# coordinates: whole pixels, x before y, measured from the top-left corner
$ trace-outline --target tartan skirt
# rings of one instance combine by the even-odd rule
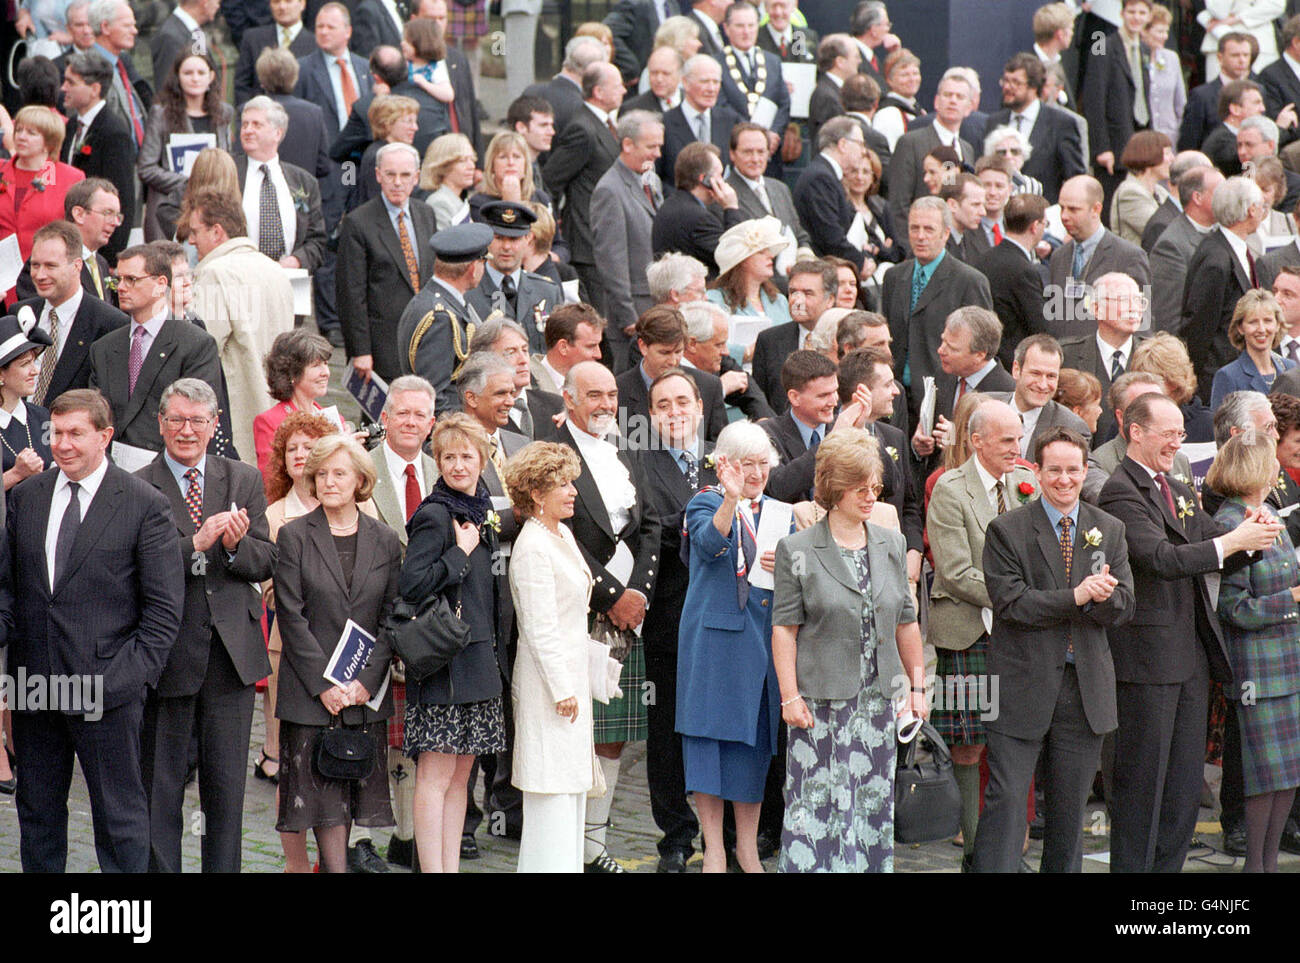
[[[987,656],[988,636],[984,634],[965,650],[936,649],[937,658],[933,709],[930,722],[948,745],[984,745],[987,741],[979,704],[979,694],[987,684]],[[978,687],[974,690],[954,680],[964,676],[976,676]]]
[[[489,22],[487,7],[487,0],[480,0],[467,7],[454,0],[448,2],[447,36],[452,39],[473,38],[481,37],[487,34]]]
[[[1241,736],[1244,791],[1246,796],[1285,790],[1300,786],[1300,692],[1289,695],[1258,699],[1254,705],[1237,704],[1236,710]]]
[[[624,693],[622,697],[610,700],[609,704],[593,703],[593,737],[596,744],[613,743],[646,740],[648,733],[648,710],[642,695],[646,679],[644,642],[638,636],[629,648],[619,680],[619,687]]]

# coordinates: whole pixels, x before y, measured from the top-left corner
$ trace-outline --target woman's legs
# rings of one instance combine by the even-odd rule
[[[421,752],[417,761],[414,813],[415,835],[423,873],[444,873],[446,796],[456,774],[459,757],[445,753]],[[464,796],[462,792],[460,823],[463,827]],[[458,829],[454,837],[458,852],[460,834]],[[467,780],[467,773],[462,780],[462,784]]]
[[[325,827],[314,827],[320,857],[321,871],[325,873],[347,873],[347,843],[350,827],[347,823],[342,825]]]
[[[743,871],[747,873],[760,873],[764,872],[757,850],[757,833],[762,803],[742,803],[733,801],[736,826],[736,858]]]
[[[472,755],[458,755],[450,757],[454,762],[454,771],[444,795],[442,822],[442,856],[443,872],[458,873],[461,839],[464,826],[469,775],[476,757]]]
[[[716,796],[696,791],[692,793],[701,825],[704,841],[704,873],[726,873],[726,858],[723,834],[724,800]]]
[[[1243,873],[1277,872],[1277,860],[1282,832],[1296,792],[1292,789],[1250,796],[1245,799],[1247,834],[1247,854]]]
[[[279,727],[275,715],[278,677],[281,655],[279,651],[269,651],[268,654],[272,669],[263,698],[263,706],[265,729],[263,752],[272,761],[261,764],[268,777],[277,774],[280,767]]]

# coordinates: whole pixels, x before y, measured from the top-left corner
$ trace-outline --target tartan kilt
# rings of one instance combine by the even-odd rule
[[[637,637],[630,647],[620,676],[619,685],[624,695],[605,704],[593,701],[593,740],[597,744],[646,740],[648,733],[648,711],[642,697],[646,674],[643,639]]]
[[[488,21],[487,0],[479,0],[469,7],[462,6],[455,0],[449,0],[448,5],[447,36],[453,39],[484,37],[488,31]]]
[[[1236,713],[1241,734],[1244,791],[1246,796],[1286,790],[1300,786],[1300,692],[1287,695],[1258,699],[1254,705],[1236,704]]]
[[[953,685],[953,692],[960,688],[966,694],[965,708],[950,707],[950,687],[945,684],[949,677],[974,675],[983,680],[987,678],[987,634],[982,634],[971,646],[963,650],[936,649],[937,657],[935,681],[934,707],[931,713],[930,722],[948,745],[985,745],[987,738],[978,704],[971,706],[970,691],[964,687]]]
[[[402,751],[404,743],[404,725],[406,705],[406,690],[404,682],[391,681],[391,686],[393,697],[393,715],[388,719],[387,736],[387,746]]]

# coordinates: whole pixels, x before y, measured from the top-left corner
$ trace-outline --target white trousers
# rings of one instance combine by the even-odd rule
[[[541,794],[524,791],[523,796],[523,829],[519,850],[518,873],[582,873],[583,869],[586,793],[556,794]]]

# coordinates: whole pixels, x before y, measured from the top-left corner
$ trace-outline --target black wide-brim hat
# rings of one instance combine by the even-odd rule
[[[18,315],[7,315],[0,319],[0,367],[6,366],[29,350],[34,350],[39,354],[53,343],[49,335],[36,326],[36,316],[30,307],[23,307]]]

